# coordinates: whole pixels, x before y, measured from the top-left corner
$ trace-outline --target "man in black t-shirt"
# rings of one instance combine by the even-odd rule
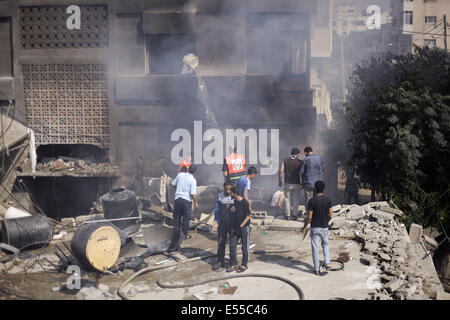
[[[319,251],[319,240],[320,238],[324,254],[324,264],[325,268],[329,268],[330,258],[328,244],[328,225],[329,221],[332,217],[332,209],[331,200],[322,194],[325,188],[325,183],[322,181],[316,181],[314,186],[316,195],[309,200],[307,209],[308,213],[308,216],[302,229],[303,234],[306,230],[307,225],[311,222],[310,238],[311,238],[312,255],[314,264],[314,273],[320,276]]]
[[[237,271],[239,273],[246,271],[248,268],[249,249],[250,233],[250,219],[251,213],[248,201],[240,194],[237,186],[233,186],[230,193],[231,197],[234,199],[234,203],[230,209],[231,215],[231,224],[230,257],[231,266],[226,271],[229,272]],[[243,257],[241,266],[237,267],[237,244],[239,239],[241,237]]]

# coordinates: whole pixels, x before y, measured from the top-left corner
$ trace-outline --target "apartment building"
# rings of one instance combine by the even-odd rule
[[[425,46],[445,48],[444,35],[444,28],[447,27],[447,34],[450,26],[448,19],[450,15],[450,0],[391,0],[392,22],[392,29],[397,38],[397,53],[403,53],[412,52],[414,45],[422,47]],[[444,25],[444,15],[447,15],[447,26]],[[450,40],[447,35],[447,42]]]

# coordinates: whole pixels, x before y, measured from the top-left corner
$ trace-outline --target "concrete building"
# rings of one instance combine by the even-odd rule
[[[446,0],[391,0],[392,21],[393,33],[397,39],[396,43],[397,53],[405,53],[412,52],[414,45],[421,47],[428,46],[444,48],[444,28],[443,15],[450,16],[450,1]],[[447,18],[447,32],[450,25]],[[447,41],[450,40],[447,36]]]
[[[174,129],[184,128],[193,134],[193,121],[203,121],[205,131],[208,127],[204,104],[199,94],[199,84],[204,83],[207,89],[207,103],[217,119],[219,131],[228,128],[280,129],[280,155],[287,154],[292,146],[314,145],[316,138],[316,109],[313,105],[313,91],[310,85],[310,70],[312,19],[317,9],[317,1],[305,0],[233,0],[229,1],[215,0],[78,0],[75,7],[72,0],[0,0],[0,101],[14,100],[15,104],[15,117],[35,130],[39,158],[64,155],[76,158],[92,153],[106,163],[120,165],[125,176],[135,174],[137,158],[143,158],[145,175],[158,175],[163,170],[170,173],[176,172],[176,165],[171,162],[171,151],[176,142],[170,141]],[[181,74],[184,55],[194,53],[199,59],[198,74]],[[211,171],[203,170],[205,176],[198,175],[202,183],[221,180],[220,164]]]
[[[362,10],[358,10],[355,2],[349,1],[347,2],[336,2],[333,7],[333,30],[339,35],[346,37],[352,32],[363,32],[368,30],[368,19],[373,15],[366,12],[368,7]],[[389,11],[379,6],[380,10],[380,14],[379,19],[380,25],[386,24],[390,22],[390,15]],[[372,18],[370,22],[374,22]]]

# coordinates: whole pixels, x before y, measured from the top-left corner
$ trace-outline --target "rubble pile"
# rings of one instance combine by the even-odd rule
[[[98,171],[108,170],[109,164],[107,163],[101,163],[87,162],[83,160],[68,161],[58,158],[56,160],[44,163],[39,163],[36,165],[36,169],[39,170],[60,171],[65,170],[100,170]]]
[[[87,176],[96,175],[117,175],[119,170],[119,166],[113,166],[106,162],[99,162],[99,163],[88,160],[64,157],[62,157],[49,161],[44,161],[36,164],[36,175],[41,176],[52,175],[89,175]],[[20,175],[30,175],[31,171],[31,164],[29,159],[25,159],[18,170]]]
[[[397,220],[395,216],[402,216],[402,211],[389,206],[387,202],[372,202],[362,206],[355,205],[345,206],[340,205],[333,207],[334,216],[329,225],[332,233],[337,236],[352,237],[362,244],[362,252],[360,262],[375,269],[379,274],[378,283],[375,287],[377,291],[376,299],[435,299],[442,289],[438,280],[423,270],[420,262],[423,258],[423,250],[419,251],[421,238],[412,240],[408,234],[405,225]]]

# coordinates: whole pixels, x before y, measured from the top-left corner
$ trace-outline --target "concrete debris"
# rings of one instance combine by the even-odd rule
[[[392,280],[384,286],[389,291],[387,292],[391,292],[391,293],[396,291],[405,283],[402,280],[398,279],[394,279]]]
[[[403,212],[402,211],[398,209],[392,208],[386,205],[382,205],[379,210],[392,214],[399,216],[402,216],[403,214]]]
[[[94,286],[85,287],[81,288],[79,292],[76,295],[76,299],[79,300],[110,300],[114,297],[109,293],[109,287],[106,285],[101,285],[100,283],[99,288],[95,288]]]
[[[193,294],[193,298],[194,297],[199,300],[208,300],[208,299],[217,295],[219,289],[217,288],[211,288],[213,289],[208,289],[195,294]]]
[[[117,166],[112,166],[108,163],[96,163],[89,161],[84,161],[84,160],[66,157],[62,157],[51,161],[36,164],[36,168],[37,172],[36,173],[37,176],[44,176],[52,173],[55,174],[79,176],[97,176],[101,175],[104,176],[117,175],[119,170]],[[26,172],[30,171],[29,164],[23,164],[21,167],[23,172],[28,173]]]
[[[350,209],[347,215],[349,219],[354,221],[358,221],[364,217],[366,215],[366,211],[360,207],[355,207],[351,209]]]
[[[410,228],[410,231],[409,236],[411,240],[412,243],[420,243],[421,238],[422,236],[423,230],[422,226],[416,224],[412,224]]]
[[[66,227],[76,227],[76,222],[75,218],[62,218],[61,220],[61,224],[65,226]]]
[[[439,245],[437,241],[436,241],[427,235],[425,234],[424,233],[423,238],[424,242],[432,247],[437,247]]]
[[[251,218],[256,219],[266,219],[268,217],[267,212],[268,211],[254,211],[252,210],[251,214]]]
[[[416,299],[422,297],[437,299],[443,291],[442,286],[433,282],[436,278],[431,270],[423,271],[422,266],[423,254],[417,244],[422,240],[431,245],[435,241],[429,237],[422,236],[422,226],[412,224],[409,236],[404,224],[400,223],[396,218],[403,215],[401,211],[386,202],[370,202],[362,207],[356,205],[335,207],[335,217],[330,220],[329,227],[334,230],[333,234],[337,235],[354,234],[353,238],[362,244],[362,251],[359,262],[372,268],[377,268],[381,271],[380,280],[383,285],[378,289],[377,296],[373,299]],[[346,259],[343,253],[341,258]]]
[[[343,205],[338,204],[340,205],[336,205],[332,207],[332,211],[335,212],[337,212],[341,210],[342,206]]]

